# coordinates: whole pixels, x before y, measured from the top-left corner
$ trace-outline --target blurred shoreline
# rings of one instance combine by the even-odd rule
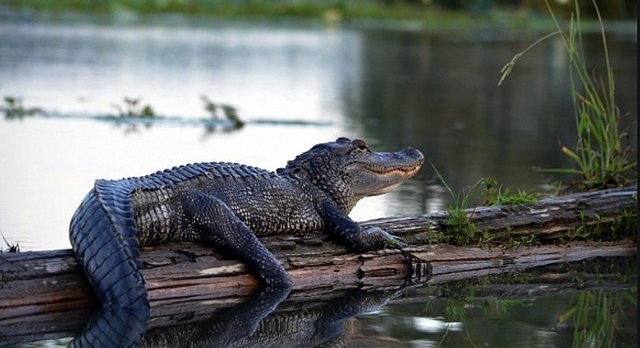
[[[40,19],[77,22],[102,22],[106,24],[139,25],[161,23],[165,25],[186,26],[210,25],[214,23],[228,23],[254,25],[258,23],[289,26],[424,31],[439,33],[463,34],[477,31],[488,32],[539,33],[556,29],[542,1],[531,5],[499,6],[492,3],[499,1],[471,1],[469,5],[458,8],[448,8],[432,4],[404,2],[358,1],[281,1],[273,2],[251,1],[180,1],[176,0],[133,2],[127,1],[39,1],[35,0],[15,1],[0,0],[0,18],[9,17],[28,21]],[[604,11],[606,32],[631,35],[637,39],[636,11],[626,9],[622,1],[612,1],[620,3],[621,9]],[[583,32],[599,31],[598,22],[589,15],[590,6],[580,11],[588,13],[582,21]],[[569,5],[554,5],[554,12],[568,22],[574,4],[569,0]],[[473,6],[474,3],[490,4]]]

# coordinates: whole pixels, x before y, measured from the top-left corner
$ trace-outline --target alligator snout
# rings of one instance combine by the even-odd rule
[[[421,151],[415,148],[411,147],[408,147],[400,151],[405,156],[411,159],[412,159],[418,163],[418,165],[422,165],[424,161],[424,156]]]
[[[424,162],[424,156],[421,151],[412,147],[408,147],[396,153],[397,161],[397,165],[402,169],[412,172],[417,172],[420,168]]]

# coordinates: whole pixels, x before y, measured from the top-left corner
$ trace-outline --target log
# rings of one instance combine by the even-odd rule
[[[289,298],[314,298],[339,290],[398,288],[409,283],[438,284],[483,275],[517,271],[556,263],[573,262],[600,256],[622,256],[635,255],[637,248],[634,240],[595,243],[589,242],[572,242],[567,245],[543,244],[548,241],[556,241],[564,234],[586,225],[611,228],[621,216],[637,216],[636,187],[585,193],[542,200],[536,206],[482,207],[469,210],[468,214],[478,227],[502,240],[511,236],[534,235],[540,237],[540,246],[509,249],[498,247],[456,247],[448,245],[428,245],[430,236],[447,228],[446,212],[423,216],[369,220],[362,225],[376,225],[400,236],[412,245],[401,252],[395,248],[360,254],[351,253],[322,234],[272,236],[261,239],[283,263],[294,284],[294,292]],[[83,273],[70,250],[44,251],[0,254],[0,341],[0,345],[72,336],[84,326],[96,302]],[[147,284],[151,306],[150,328],[162,327],[180,322],[194,322],[210,317],[221,309],[236,305],[260,287],[257,281],[239,261],[226,258],[205,246],[192,243],[173,243],[154,247],[146,247],[142,249],[143,275]]]
[[[469,219],[479,230],[487,231],[496,242],[503,242],[514,237],[533,236],[543,242],[569,241],[581,238],[579,231],[592,229],[596,232],[608,231],[610,227],[625,227],[615,225],[626,217],[635,225],[637,214],[637,187],[624,188],[587,192],[543,199],[533,206],[519,205],[478,207],[465,210]],[[387,218],[367,221],[362,225],[377,225],[416,244],[428,243],[433,236],[447,228],[449,215],[444,211],[424,216],[414,217]],[[636,226],[629,226],[632,230]]]

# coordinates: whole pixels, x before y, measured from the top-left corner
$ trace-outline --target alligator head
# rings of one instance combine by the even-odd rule
[[[419,150],[409,147],[395,153],[381,152],[373,152],[364,140],[357,139],[339,138],[335,141],[316,145],[306,152],[289,161],[286,167],[278,170],[279,174],[292,176],[301,179],[305,179],[327,194],[347,213],[352,209],[359,200],[365,197],[383,194],[393,189],[418,172],[424,160],[424,156]]]

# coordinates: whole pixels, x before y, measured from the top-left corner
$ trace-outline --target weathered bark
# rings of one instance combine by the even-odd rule
[[[637,249],[633,240],[598,244],[575,242],[569,245],[543,245],[533,248],[504,249],[499,247],[456,247],[445,245],[427,245],[430,236],[446,227],[446,213],[427,216],[373,220],[362,224],[377,225],[402,237],[412,245],[402,253],[397,250],[385,250],[361,254],[350,253],[321,234],[274,236],[262,240],[284,264],[294,284],[293,298],[305,297],[314,298],[338,289],[373,288],[396,288],[401,286],[412,272],[412,282],[435,284],[482,275],[514,271],[556,263],[577,261],[600,256],[622,256],[635,254]],[[70,250],[0,254],[0,342],[14,343],[70,336],[83,327],[96,301],[91,293],[83,273]],[[152,309],[150,327],[162,327],[176,322],[195,321],[208,317],[220,309],[237,304],[260,286],[241,263],[221,256],[206,246],[190,243],[176,243],[143,249],[144,277],[147,283]],[[471,219],[480,228],[500,238],[533,234],[544,240],[558,239],[560,235],[584,225],[608,226],[622,214],[636,216],[636,188],[594,192],[545,200],[533,207],[492,207],[470,210]]]
[[[594,230],[603,231],[619,222],[621,217],[629,217],[633,222],[637,213],[637,188],[627,188],[588,192],[543,199],[538,204],[531,206],[520,205],[479,207],[466,210],[470,220],[479,230],[489,232],[493,241],[498,242],[524,236],[534,236],[541,242],[569,241],[582,238],[575,230]],[[372,220],[365,223],[378,225],[392,233],[402,236],[413,243],[420,244],[427,243],[433,235],[447,228],[448,212],[439,212],[427,216]]]

